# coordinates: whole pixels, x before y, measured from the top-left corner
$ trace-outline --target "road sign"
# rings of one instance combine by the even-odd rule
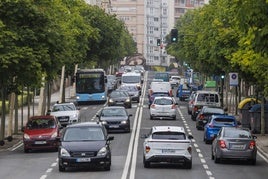
[[[238,73],[229,73],[229,77],[230,81],[229,80],[230,86],[238,86]]]

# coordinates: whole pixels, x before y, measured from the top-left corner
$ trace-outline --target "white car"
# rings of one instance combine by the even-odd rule
[[[172,87],[175,87],[179,85],[180,83],[180,81],[181,77],[179,76],[171,76],[169,82]]]
[[[49,110],[49,114],[55,116],[61,124],[62,126],[66,126],[70,124],[76,123],[80,121],[80,115],[79,110],[74,104],[74,103],[69,102],[71,103],[57,103],[53,105],[52,110]]]
[[[187,136],[184,128],[179,126],[153,126],[150,131],[150,133],[144,136],[145,139],[143,145],[143,163],[145,168],[149,168],[153,163],[163,163],[184,164],[184,168],[191,169],[192,167],[192,144],[191,139],[193,139],[192,135]]]
[[[176,120],[176,111],[178,103],[177,103],[173,97],[163,96],[156,96],[153,101],[151,105],[150,106],[150,118],[151,120],[156,118],[160,119],[164,119],[166,118],[171,119],[169,118]]]

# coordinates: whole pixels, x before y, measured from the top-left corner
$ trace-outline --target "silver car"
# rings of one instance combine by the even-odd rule
[[[178,103],[177,103],[173,97],[159,96],[158,96],[154,98],[154,100],[150,106],[150,118],[151,120],[155,118],[163,119],[168,118],[168,119],[170,118],[176,120],[176,111]]]
[[[222,127],[218,134],[216,135],[214,141],[213,139],[211,154],[211,159],[215,161],[215,163],[219,163],[224,159],[246,160],[250,162],[253,165],[257,164],[256,163],[256,157],[257,153],[256,140],[255,142],[256,136],[252,135],[249,129],[238,128],[234,127]]]
[[[143,136],[145,139],[143,145],[143,163],[145,168],[149,168],[154,163],[166,163],[179,164],[183,164],[185,168],[190,169],[192,168],[192,148],[191,139],[193,138],[191,135],[187,136],[184,128],[180,126],[153,126],[151,129],[149,134]]]

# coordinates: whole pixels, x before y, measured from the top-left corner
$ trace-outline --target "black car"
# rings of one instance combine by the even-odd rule
[[[97,116],[100,122],[105,126],[108,131],[122,131],[130,132],[130,116],[132,116],[132,114],[128,114],[127,110],[124,107],[120,106],[111,106],[107,107],[104,107],[101,111]]]
[[[119,90],[115,90],[117,91],[112,91],[109,96],[108,102],[108,106],[123,106],[127,108],[131,108],[132,106],[132,101],[130,96],[127,91]]]
[[[65,171],[69,167],[85,167],[98,166],[103,167],[104,170],[110,170],[111,162],[111,158],[110,141],[114,139],[113,135],[108,137],[106,129],[101,123],[97,122],[87,122],[83,123],[79,123],[67,126],[64,131],[62,136],[58,152],[58,163],[59,171]]]
[[[136,101],[138,104],[140,100],[141,91],[142,90],[138,89],[137,85],[133,84],[124,84],[126,85],[122,85],[117,89],[127,91],[130,96],[132,101]]]
[[[218,115],[223,114],[225,113],[224,109],[220,108],[222,107],[207,106],[203,106],[203,108],[201,110],[198,114],[196,118],[196,128],[199,130],[203,130],[205,125],[206,125],[208,121],[209,123],[209,118],[213,115]]]

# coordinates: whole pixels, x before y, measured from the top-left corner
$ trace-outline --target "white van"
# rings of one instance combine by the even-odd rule
[[[170,96],[173,96],[172,92],[172,88],[170,83],[169,82],[159,81],[155,81],[151,82],[150,88],[148,92],[149,97],[152,93],[159,92],[165,92],[170,93]]]
[[[141,74],[139,73],[133,72],[129,72],[127,73],[123,73],[121,79],[121,84],[124,85],[130,84],[134,84],[140,89],[141,89],[142,81]]]

